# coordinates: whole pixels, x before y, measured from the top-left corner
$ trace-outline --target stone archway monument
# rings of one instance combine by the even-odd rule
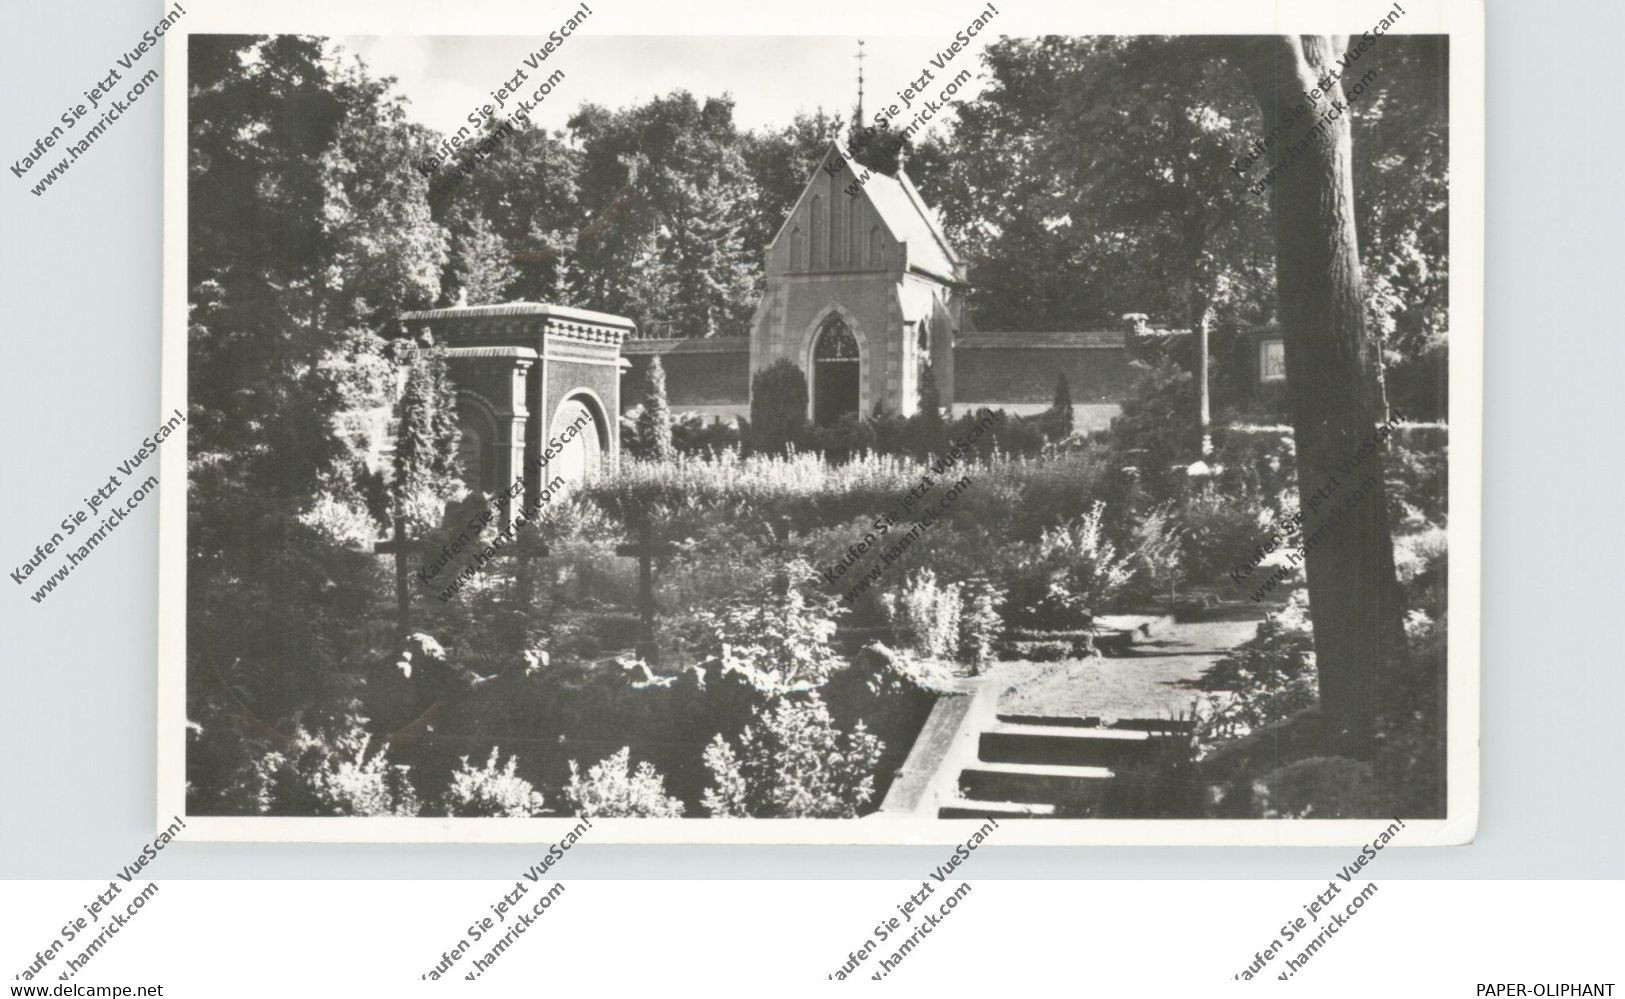
[[[497,496],[523,481],[520,491],[504,505],[504,521],[542,494],[547,482],[560,475],[573,485],[618,461],[619,376],[628,364],[621,356],[621,342],[636,331],[633,322],[625,317],[550,304],[515,302],[497,305],[460,306],[404,313],[400,319],[415,336],[426,328],[448,354],[450,375],[458,395],[458,412],[464,428],[464,460],[474,488]]]

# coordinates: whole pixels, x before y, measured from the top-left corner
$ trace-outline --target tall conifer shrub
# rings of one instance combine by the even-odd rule
[[[658,460],[668,460],[676,455],[672,432],[672,422],[667,393],[665,372],[660,358],[656,356],[651,359],[648,374],[648,389],[642,411],[638,417],[638,436],[641,449],[647,457]]]
[[[457,457],[459,434],[456,420],[454,391],[449,377],[444,350],[427,333],[408,357],[405,383],[396,411],[397,422],[392,490],[394,505],[406,513],[409,531],[420,532],[437,526],[445,502],[455,497],[461,485]]]

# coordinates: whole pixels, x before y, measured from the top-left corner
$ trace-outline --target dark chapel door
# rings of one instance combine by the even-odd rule
[[[839,315],[831,315],[821,327],[814,348],[814,382],[813,386],[814,422],[821,426],[832,425],[845,416],[859,414],[859,349],[857,339]]]

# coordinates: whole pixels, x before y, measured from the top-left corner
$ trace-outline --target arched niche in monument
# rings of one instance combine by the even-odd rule
[[[466,394],[459,394],[456,410],[459,430],[458,463],[462,480],[467,488],[474,492],[491,493],[497,485],[494,481],[496,434],[495,421],[487,405]]]
[[[606,450],[601,429],[603,421],[592,400],[584,396],[572,396],[559,404],[548,433],[549,443],[556,438],[562,442],[561,452],[549,462],[543,482],[551,482],[555,475],[561,477],[572,487],[582,484],[602,467]],[[562,440],[573,426],[576,434],[567,443]]]

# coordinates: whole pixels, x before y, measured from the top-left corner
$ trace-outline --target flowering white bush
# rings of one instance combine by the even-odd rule
[[[716,654],[725,646],[733,657],[757,673],[775,678],[775,690],[822,683],[845,664],[831,643],[836,631],[835,616],[841,612],[833,598],[819,593],[806,594],[792,582],[783,597],[757,596],[732,601],[718,611],[700,610],[694,616],[695,625],[702,633],[701,642],[708,654]],[[789,567],[785,576],[792,581],[811,577],[810,567],[800,560]]]
[[[505,767],[500,766],[500,750],[494,747],[485,765],[477,769],[470,766],[468,757],[461,757],[461,766],[453,773],[451,783],[444,796],[445,814],[452,817],[492,817],[525,818],[541,814],[544,802],[543,795],[527,780],[516,775],[517,757],[511,755]]]
[[[1103,536],[1104,502],[1096,501],[1088,512],[1074,522],[1044,531],[1039,540],[1039,560],[1064,567],[1068,592],[1086,607],[1097,612],[1133,577],[1135,566],[1132,556],[1118,554],[1116,547]]]
[[[368,756],[371,738],[358,719],[350,717],[343,728],[333,733],[312,733],[301,727],[296,729],[289,745],[253,760],[251,779],[259,812],[274,815],[371,816],[416,816],[421,807],[405,766],[391,765],[386,758],[387,746]]]
[[[564,794],[572,809],[579,814],[591,817],[675,818],[683,816],[684,806],[681,800],[666,795],[664,779],[647,760],[640,762],[635,771],[630,768],[630,747],[624,747],[616,753],[590,768],[583,777],[575,760],[569,762],[571,777]]]
[[[962,660],[979,672],[993,662],[995,648],[1004,627],[1000,610],[1005,601],[1005,594],[984,577],[971,578],[965,585],[966,592],[963,611],[960,617],[960,653]]]
[[[908,578],[897,591],[884,593],[882,602],[893,629],[907,649],[929,658],[941,660],[951,659],[957,653],[960,641],[961,589],[959,584],[938,585],[934,571],[925,569]]]
[[[874,796],[874,773],[884,746],[860,721],[849,734],[838,732],[824,703],[815,694],[803,702],[781,697],[770,711],[758,711],[755,720],[740,733],[737,750],[719,734],[706,749],[704,759],[713,776],[714,786],[705,791],[702,801],[713,816],[852,818]]]

